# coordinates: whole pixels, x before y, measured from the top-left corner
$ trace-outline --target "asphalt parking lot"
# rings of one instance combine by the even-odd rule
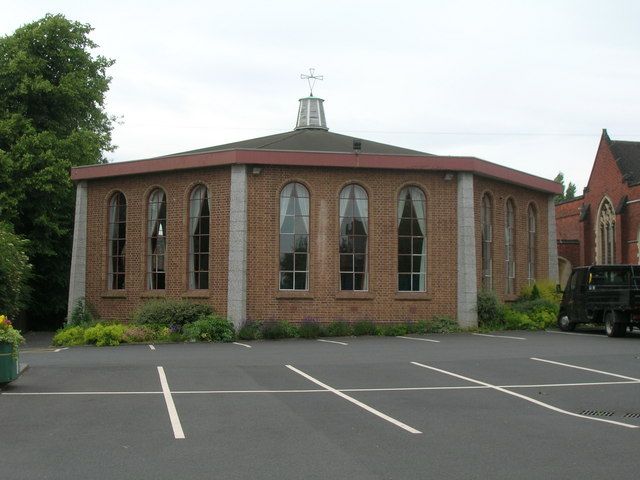
[[[508,332],[487,336],[470,334],[436,335],[391,338],[373,337],[248,342],[239,344],[194,344],[126,345],[118,347],[26,348],[20,358],[30,366],[22,376],[0,390],[0,477],[4,479],[113,479],[117,478],[246,479],[350,478],[359,479],[491,479],[638,478],[640,435],[640,333],[614,340],[598,332],[567,334],[559,332]]]

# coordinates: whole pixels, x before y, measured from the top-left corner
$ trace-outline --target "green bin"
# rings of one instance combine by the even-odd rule
[[[10,382],[16,379],[19,371],[17,354],[14,358],[13,352],[14,346],[9,343],[0,343],[0,384]]]

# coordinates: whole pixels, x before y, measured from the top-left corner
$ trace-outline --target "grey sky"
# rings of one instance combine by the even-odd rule
[[[308,94],[307,84],[298,77],[312,67],[326,78],[316,86],[315,94],[323,98],[330,130],[442,155],[471,155],[551,179],[561,170],[581,189],[586,185],[602,128],[607,128],[613,140],[640,140],[640,2],[634,1],[373,1],[194,1],[0,0],[0,35],[9,34],[22,25],[53,12],[94,26],[92,37],[100,46],[98,52],[115,60],[107,109],[123,119],[112,135],[118,149],[108,157],[114,161],[143,158],[292,130],[299,98]]]

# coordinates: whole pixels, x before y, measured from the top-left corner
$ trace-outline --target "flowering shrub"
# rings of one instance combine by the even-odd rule
[[[12,324],[6,315],[0,315],[0,343],[7,343],[13,345],[13,357],[17,359],[19,345],[25,341],[19,331],[13,328]]]

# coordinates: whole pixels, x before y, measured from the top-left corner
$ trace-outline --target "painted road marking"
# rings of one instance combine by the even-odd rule
[[[604,335],[595,335],[587,333],[580,333],[568,332],[549,330],[545,330],[546,333],[559,334],[567,335],[582,336],[586,336],[590,338],[609,338]]]
[[[287,368],[300,375],[312,382],[333,393],[373,414],[413,434],[421,434],[422,432],[399,421],[369,406],[342,392],[337,390],[330,386],[320,381],[300,370],[290,365],[286,365]]]
[[[345,346],[348,346],[348,343],[336,341],[330,340],[321,339],[317,339],[317,341],[322,342],[328,343],[337,344]]]
[[[441,341],[437,340],[422,338],[413,337],[403,336],[397,336],[396,338],[412,340],[416,340],[421,341],[436,343],[441,343],[439,342]]]
[[[154,345],[148,345],[150,349],[155,351],[156,350]]]
[[[597,370],[579,366],[548,360],[532,357],[531,360],[548,363],[571,368],[602,374],[615,377],[633,381],[640,382],[640,379],[635,378],[617,374],[600,370]]]
[[[175,439],[184,439],[185,437],[180,421],[165,374],[164,370],[162,366],[157,366],[159,376],[165,401],[170,419]]]
[[[628,428],[639,428],[638,426],[594,417],[588,417],[561,409],[552,405],[542,402],[518,393],[508,390],[504,388],[457,374],[455,373],[429,366],[416,362],[410,362],[413,364],[420,367],[441,373],[473,383],[488,387],[509,395],[513,396],[556,412],[586,420],[598,421]]]
[[[472,333],[472,335],[485,337],[496,338],[512,339],[517,340],[526,340],[526,338],[520,337],[511,336],[499,335],[484,334],[476,333]]]
[[[231,342],[235,345],[242,346],[248,348],[252,348],[251,346],[243,343],[237,342]]]
[[[54,353],[59,353],[57,352],[63,351],[68,349],[68,347],[64,347],[62,348],[58,348],[54,350]]]

